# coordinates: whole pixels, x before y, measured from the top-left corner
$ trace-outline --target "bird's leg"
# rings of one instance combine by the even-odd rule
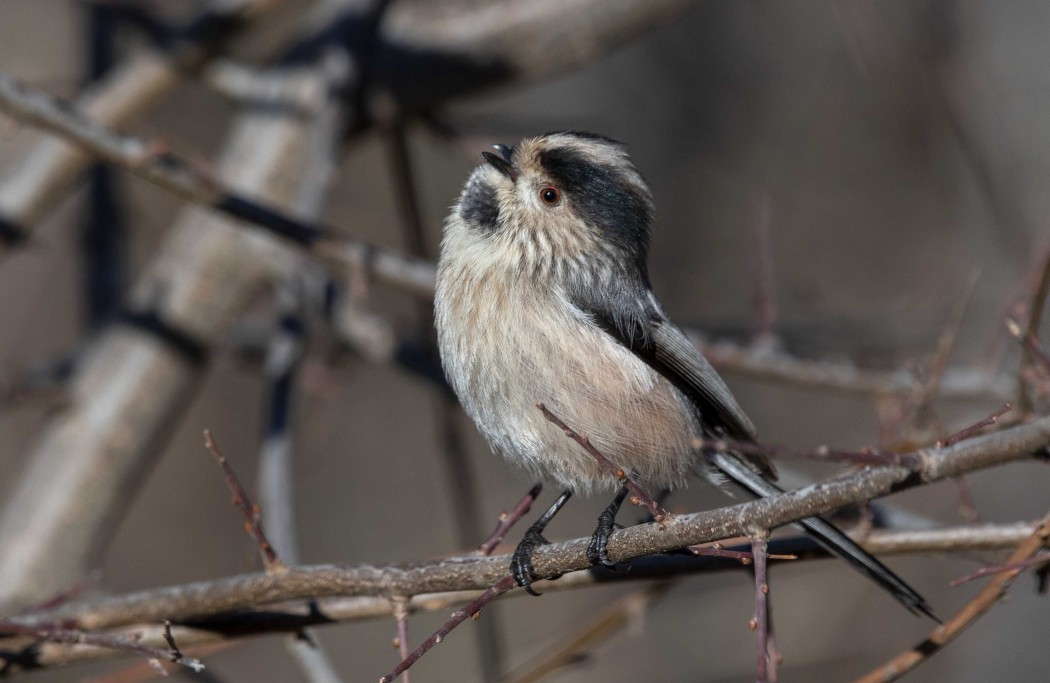
[[[607,546],[609,538],[617,526],[615,522],[616,517],[628,492],[627,487],[621,487],[615,498],[599,516],[597,528],[591,538],[587,550],[587,557],[593,565],[600,565],[611,567],[616,564],[608,559]]]
[[[529,593],[535,596],[540,595],[531,588],[533,576],[532,554],[536,547],[550,543],[542,534],[545,528],[556,515],[572,495],[572,490],[565,490],[539,519],[529,527],[513,554],[510,566],[510,570],[517,583]]]

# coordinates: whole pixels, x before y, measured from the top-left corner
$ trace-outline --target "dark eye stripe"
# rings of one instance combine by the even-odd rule
[[[613,166],[596,164],[587,157],[569,149],[555,148],[539,152],[539,162],[550,178],[566,195],[568,204],[576,215],[590,225],[602,231],[608,240],[628,250],[646,250],[651,222],[651,201],[624,177],[624,172]]]

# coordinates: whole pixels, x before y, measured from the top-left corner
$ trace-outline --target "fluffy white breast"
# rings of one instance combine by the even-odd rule
[[[689,443],[700,431],[694,411],[678,391],[652,369],[572,306],[562,292],[547,278],[537,279],[522,264],[527,255],[506,247],[494,248],[492,235],[479,235],[460,223],[450,220],[439,266],[435,312],[441,354],[447,377],[465,409],[496,451],[537,474],[551,476],[565,486],[577,490],[618,487],[617,481],[600,469],[589,455],[543,418],[535,403],[541,402],[592,442],[619,466],[654,486],[679,486],[693,462]],[[448,240],[457,240],[455,249],[448,249]]]

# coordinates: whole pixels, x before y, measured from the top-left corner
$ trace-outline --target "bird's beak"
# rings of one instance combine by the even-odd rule
[[[498,144],[493,146],[501,156],[498,156],[486,151],[482,153],[483,159],[507,177],[513,182],[516,182],[518,174],[510,162],[510,157],[512,152],[511,148],[505,145]]]
[[[500,156],[509,163],[511,161],[511,157],[513,150],[513,148],[507,145],[501,144],[495,144],[491,146],[500,154]]]

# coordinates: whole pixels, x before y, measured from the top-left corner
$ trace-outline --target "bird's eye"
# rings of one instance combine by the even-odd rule
[[[540,189],[539,194],[540,199],[548,206],[556,206],[560,201],[561,195],[559,190],[552,186],[545,186]]]

